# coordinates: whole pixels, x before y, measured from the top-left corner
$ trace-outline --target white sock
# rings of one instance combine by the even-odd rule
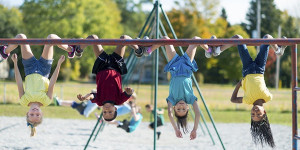
[[[216,46],[215,53],[221,54],[220,53],[222,52],[220,48],[220,46],[218,46],[217,48]]]
[[[4,52],[3,50],[4,54],[7,54],[6,51],[7,46],[4,46]]]
[[[280,53],[281,51],[281,47],[277,46],[279,47],[275,50],[275,53]]]

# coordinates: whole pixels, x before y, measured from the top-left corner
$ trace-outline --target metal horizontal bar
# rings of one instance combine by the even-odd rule
[[[300,88],[298,87],[296,87],[292,90],[296,91],[300,91]]]
[[[300,137],[296,135],[295,134],[294,139],[299,140],[300,140]]]
[[[263,44],[270,44],[289,45],[300,44],[300,38],[278,39],[147,39],[149,40],[141,39],[125,39],[127,40],[121,39],[14,39],[0,38],[0,45],[17,44],[21,45],[22,44],[38,45],[53,44],[66,44],[71,45],[80,44],[85,45],[83,44],[90,45],[131,45],[135,44],[148,46],[157,44],[158,45],[164,45],[185,46],[194,44],[195,45],[199,44],[218,45],[230,44],[237,45],[246,44],[250,46],[257,46]]]

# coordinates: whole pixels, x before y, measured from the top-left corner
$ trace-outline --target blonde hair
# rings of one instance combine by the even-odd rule
[[[27,127],[28,125],[31,130],[31,134],[30,135],[31,137],[35,136],[36,132],[36,128],[40,123],[41,125],[43,119],[42,115],[41,118],[39,122],[32,122],[29,120],[28,113],[27,113],[26,117],[27,125]]]

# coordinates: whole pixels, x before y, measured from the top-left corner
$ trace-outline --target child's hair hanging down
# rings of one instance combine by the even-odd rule
[[[28,117],[28,114],[26,114],[26,117],[27,125],[30,129],[31,133],[30,136],[35,136],[36,132],[36,127],[40,124],[42,123],[43,117],[41,116],[40,120],[37,122],[31,122]]]
[[[174,108],[174,112],[176,119],[177,117],[177,126],[182,128],[183,133],[185,134],[189,132],[187,124],[188,122],[188,110],[185,115],[181,116],[177,115],[176,111],[175,110]]]
[[[269,120],[268,119],[267,114],[264,114],[262,120],[258,121],[253,121],[255,120],[251,119],[251,127],[250,129],[252,138],[255,144],[259,144],[263,145],[265,143],[269,145],[270,147],[274,148],[275,146],[275,145],[272,133],[270,126]]]
[[[189,45],[186,51],[183,56],[179,56],[176,51],[173,45],[165,45],[168,60],[168,64],[165,66],[164,71],[171,73],[171,78],[169,88],[169,95],[166,100],[168,104],[168,114],[172,125],[175,131],[175,133],[178,138],[183,138],[180,130],[181,127],[184,134],[188,132],[187,122],[188,124],[188,114],[189,108],[188,104],[191,104],[195,113],[195,117],[194,126],[192,130],[190,136],[191,141],[196,138],[196,133],[198,126],[200,116],[199,107],[197,103],[197,97],[193,94],[192,81],[191,77],[192,73],[198,70],[198,67],[194,59],[197,47],[200,46],[206,51],[210,50],[209,49],[208,45],[204,44],[202,45]],[[162,45],[153,45],[150,47],[142,47],[136,50],[135,51],[136,56],[140,57],[143,55],[149,55],[155,50]],[[170,39],[169,37],[165,36],[161,39]],[[174,114],[177,119],[177,124],[174,120]],[[198,37],[194,37],[194,39],[201,39]]]

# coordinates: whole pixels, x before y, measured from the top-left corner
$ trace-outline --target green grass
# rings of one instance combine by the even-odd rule
[[[234,86],[228,85],[205,84],[200,86],[202,95],[205,99],[207,106],[210,110],[215,122],[234,123],[241,123],[243,122],[248,123],[250,120],[250,112],[251,106],[243,104],[237,105],[230,102],[230,99]],[[265,105],[270,122],[277,124],[291,125],[291,89],[283,89],[277,90],[273,89],[269,89],[273,95],[273,100]],[[28,108],[20,106],[18,103],[18,95],[16,83],[12,82],[7,84],[6,85],[6,103],[10,104],[0,105],[0,116],[24,116],[28,109]],[[82,93],[82,94],[89,93],[91,89],[95,88],[97,85],[90,83],[77,83],[71,82],[69,83],[57,83],[55,89],[55,94],[66,100],[75,100],[77,94]],[[77,119],[96,119],[92,113],[89,118],[86,118],[78,114],[76,110],[66,107],[61,107],[49,106],[43,109],[46,118],[56,118]],[[144,121],[149,121],[150,115],[143,109],[145,105],[151,103],[151,85],[130,85],[134,88],[138,95],[136,103],[142,107],[142,113],[144,117]],[[158,107],[166,108],[167,104],[165,99],[168,95],[168,85],[159,85],[158,90]],[[207,120],[209,120],[201,99],[196,89],[193,90],[198,99],[199,105]],[[3,82],[0,82],[0,97],[2,100],[4,88]],[[165,108],[165,120],[168,121],[167,113]],[[128,115],[123,117],[119,119],[128,118]],[[191,115],[190,116],[189,120],[192,120]],[[240,95],[243,94],[241,89]],[[101,113],[98,109],[96,112]]]

